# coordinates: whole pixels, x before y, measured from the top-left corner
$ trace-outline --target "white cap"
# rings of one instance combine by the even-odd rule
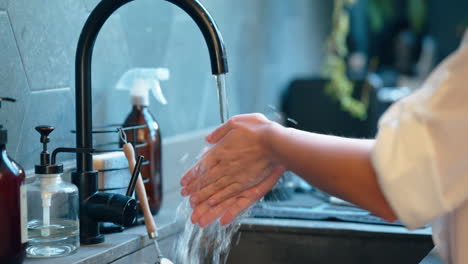
[[[132,105],[139,106],[148,106],[149,104],[148,90],[151,88],[147,81],[145,80],[139,79],[135,79],[134,82],[132,89],[130,91],[130,101]]]
[[[151,90],[154,96],[159,102],[163,104],[167,104],[167,101],[164,96],[161,89],[159,81],[162,80],[168,80],[170,76],[169,70],[166,68],[134,68],[126,72],[119,80],[116,86],[116,90],[130,90],[130,101],[132,105],[143,106],[149,106],[149,90]]]

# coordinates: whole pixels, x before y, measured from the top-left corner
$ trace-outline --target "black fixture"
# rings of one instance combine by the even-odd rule
[[[76,96],[75,100],[76,112],[76,140],[77,148],[92,149],[92,104],[91,71],[93,47],[99,31],[106,21],[118,8],[134,0],[102,0],[90,14],[82,30],[77,47],[76,58]],[[98,174],[93,169],[92,155],[88,153],[77,153],[77,169],[72,176],[73,183],[78,186],[80,199],[80,239],[82,244],[94,244],[104,242],[104,237],[100,234],[98,223],[113,220],[104,218],[96,209],[96,205],[102,202],[98,192]],[[204,37],[210,54],[212,73],[216,75],[227,73],[228,69],[226,55],[221,35],[214,21],[204,7],[196,0],[164,0],[174,4],[183,10],[196,22]]]

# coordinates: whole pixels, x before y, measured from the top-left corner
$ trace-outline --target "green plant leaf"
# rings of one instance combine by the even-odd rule
[[[346,72],[346,63],[345,59],[348,54],[348,49],[346,44],[346,40],[350,27],[350,20],[347,8],[350,5],[354,3],[354,0],[335,0],[332,19],[332,30],[327,40],[327,53],[326,60],[323,71],[324,75],[331,80],[325,85],[325,92],[340,103],[342,109],[350,114],[351,116],[362,119],[366,118],[367,105],[357,100],[352,97],[354,86],[352,82],[348,78]]]

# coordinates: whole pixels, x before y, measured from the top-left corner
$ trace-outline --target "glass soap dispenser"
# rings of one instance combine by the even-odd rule
[[[79,211],[78,190],[76,186],[62,179],[63,169],[63,164],[56,164],[55,159],[58,152],[75,152],[74,149],[59,148],[53,151],[51,156],[47,149],[47,143],[50,141],[48,136],[55,129],[50,126],[39,126],[35,128],[41,135],[40,142],[43,143],[43,150],[40,155],[40,165],[35,165],[35,181],[27,185],[28,211],[28,222],[27,226],[28,230],[29,244],[26,250],[28,257],[37,258],[41,258],[65,256],[75,252],[79,245]]]

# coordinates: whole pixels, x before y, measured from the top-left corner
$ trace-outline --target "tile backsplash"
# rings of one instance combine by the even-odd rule
[[[168,2],[160,0],[136,0],[119,9],[107,22],[98,37],[94,51],[92,76],[93,86],[93,124],[98,125],[122,122],[130,109],[127,91],[115,91],[115,83],[124,72],[133,67],[168,67],[171,72],[171,79],[160,84],[169,103],[163,106],[152,98],[150,107],[162,129],[163,139],[192,131],[215,126],[219,123],[216,88],[209,63],[208,52],[202,35],[192,20],[183,12]],[[15,104],[3,104],[0,113],[0,123],[9,129],[9,141],[7,147],[10,155],[27,169],[31,169],[37,163],[41,146],[35,126],[43,124],[55,126],[56,130],[51,136],[50,148],[75,145],[74,135],[70,131],[75,128],[74,107],[74,62],[76,44],[82,27],[89,13],[99,1],[96,0],[0,0],[0,96],[14,97],[19,101]],[[331,7],[329,1],[291,0],[199,0],[204,4],[216,21],[223,35],[227,51],[230,70],[227,81],[230,109],[231,114],[270,111],[268,105],[278,105],[279,96],[291,78],[320,73],[324,41],[329,24]],[[60,159],[69,159],[74,156],[64,155]]]

